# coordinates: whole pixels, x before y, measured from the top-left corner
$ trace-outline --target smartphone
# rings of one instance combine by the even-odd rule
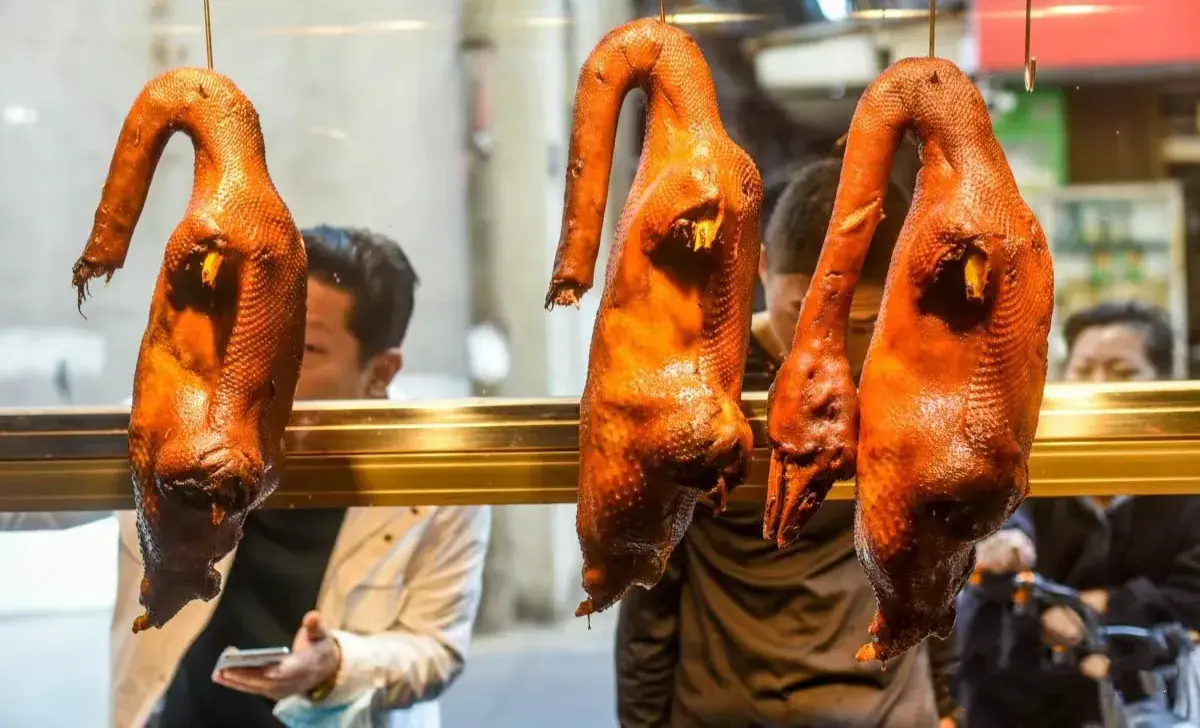
[[[273,647],[242,650],[231,646],[224,649],[218,659],[215,669],[220,670],[235,668],[257,668],[275,665],[279,663],[291,653],[288,647]]]

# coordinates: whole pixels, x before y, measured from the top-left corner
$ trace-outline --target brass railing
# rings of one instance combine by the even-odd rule
[[[269,503],[276,507],[391,505],[573,503],[577,470],[577,403],[571,400],[458,400],[415,406],[392,403],[306,403],[297,407],[288,435],[289,458],[284,486]],[[1147,385],[1048,387],[1031,465],[1035,496],[1200,493],[1200,381]],[[127,413],[117,409],[57,409],[49,410],[0,410],[0,511],[122,509],[132,504],[124,441]],[[764,396],[750,394],[743,405],[754,426],[757,448],[751,478],[740,497],[760,497],[765,474]],[[835,489],[833,498],[849,498],[852,489],[846,484]]]

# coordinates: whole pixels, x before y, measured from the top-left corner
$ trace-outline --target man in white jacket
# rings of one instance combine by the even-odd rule
[[[259,510],[248,516],[241,545],[219,564],[223,593],[211,602],[193,601],[161,629],[133,635],[129,627],[140,610],[138,599],[142,565],[132,512],[121,512],[117,600],[113,619],[111,721],[114,728],[240,726],[439,728],[440,715],[435,698],[451,684],[463,668],[480,596],[482,574],[490,527],[490,511],[485,507]],[[417,277],[397,243],[367,231],[323,226],[303,231],[310,264],[305,356],[296,400],[382,398],[402,364],[400,346],[411,318]],[[292,654],[276,667],[214,672],[217,656],[227,645],[248,648],[284,645],[292,646]],[[68,528],[107,514],[0,514],[0,529]]]

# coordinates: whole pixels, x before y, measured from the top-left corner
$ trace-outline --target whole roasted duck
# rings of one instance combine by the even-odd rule
[[[182,131],[191,138],[195,149],[194,188],[186,213],[168,240],[136,368],[129,434],[129,450],[140,544],[145,566],[140,598],[146,612],[133,623],[134,632],[161,626],[193,598],[210,599],[218,593],[220,577],[213,565],[239,542],[245,516],[276,488],[282,463],[282,436],[291,411],[304,345],[307,261],[299,231],[269,177],[259,119],[253,105],[229,79],[211,71],[189,68],[166,72],[148,83],[135,101],[121,131],[87,245],[72,274],[81,307],[89,280],[102,276],[109,279],[123,264],[158,161],[172,133]]]
[[[802,308],[793,346],[774,383],[769,402],[768,430],[772,453],[764,534],[786,545],[818,508],[835,480],[857,476],[856,546],[877,597],[878,611],[869,631],[876,638],[859,652],[858,659],[888,661],[934,633],[946,636],[953,626],[955,597],[974,568],[974,543],[998,529],[1028,492],[1028,456],[1035,433],[1045,379],[1053,284],[1051,257],[1042,230],[1021,197],[977,89],[952,62],[934,59],[907,59],[892,66],[864,92],[853,119],[833,214],[817,269]],[[913,203],[892,259],[880,315],[856,393],[845,351],[847,316],[867,247],[879,221],[893,155],[904,131],[914,128],[922,144],[922,166]]]
[[[576,611],[580,617],[609,607],[635,585],[652,586],[661,578],[667,558],[689,525],[697,498],[710,491],[719,498],[743,481],[752,447],[751,431],[740,407],[742,372],[747,351],[753,280],[759,253],[760,176],[750,157],[724,133],[710,72],[695,41],[681,29],[648,18],[623,25],[604,37],[583,65],[578,84],[568,162],[563,226],[546,306],[573,304],[592,286],[605,209],[618,116],[624,97],[636,85],[648,94],[646,130],[640,163],[617,231],[591,347],[589,371],[581,404],[580,471],[577,525],[584,558],[583,585],[588,595]]]

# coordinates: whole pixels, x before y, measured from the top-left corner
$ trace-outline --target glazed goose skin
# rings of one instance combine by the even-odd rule
[[[112,276],[123,264],[159,159],[171,134],[180,130],[191,138],[195,151],[195,180],[187,212],[168,240],[136,366],[128,440],[139,537],[145,568],[140,597],[146,612],[134,622],[133,632],[162,626],[189,601],[217,596],[220,578],[213,565],[239,542],[245,516],[277,487],[282,463],[282,436],[291,411],[304,345],[307,262],[302,240],[290,213],[269,177],[259,119],[254,107],[229,79],[210,71],[188,68],[170,71],[149,82],[135,101],[121,131],[87,245],[72,274],[81,307],[90,279]]]
[[[782,544],[790,542],[820,505],[834,480],[857,476],[856,548],[879,602],[870,643],[860,650],[858,659],[888,661],[933,634],[948,635],[953,625],[955,599],[974,566],[974,543],[998,529],[1028,492],[1028,456],[1036,430],[1044,384],[1053,294],[1052,265],[1044,234],[1020,195],[978,90],[956,66],[942,59],[907,59],[892,66],[865,91],[853,119],[833,214],[818,266],[803,306],[791,354],[781,368],[769,398],[768,432],[772,453],[764,534]],[[856,394],[845,350],[848,311],[867,248],[878,223],[894,153],[903,133],[911,127],[921,139],[923,164],[912,205],[892,258],[880,314]]]
[[[573,117],[562,231],[546,306],[574,304],[592,285],[605,208],[618,115],[625,95],[636,85],[647,93],[647,123],[641,159],[613,244],[592,345],[580,416],[580,472],[577,526],[583,553],[583,585],[588,596],[576,610],[579,617],[608,608],[636,585],[651,587],[661,578],[667,558],[690,524],[697,499],[708,491],[721,498],[744,480],[752,447],[751,431],[740,407],[742,372],[747,353],[753,282],[759,254],[760,174],[748,155],[725,135],[709,70],[695,41],[684,30],[647,18],[614,29],[597,45],[581,70]]]

